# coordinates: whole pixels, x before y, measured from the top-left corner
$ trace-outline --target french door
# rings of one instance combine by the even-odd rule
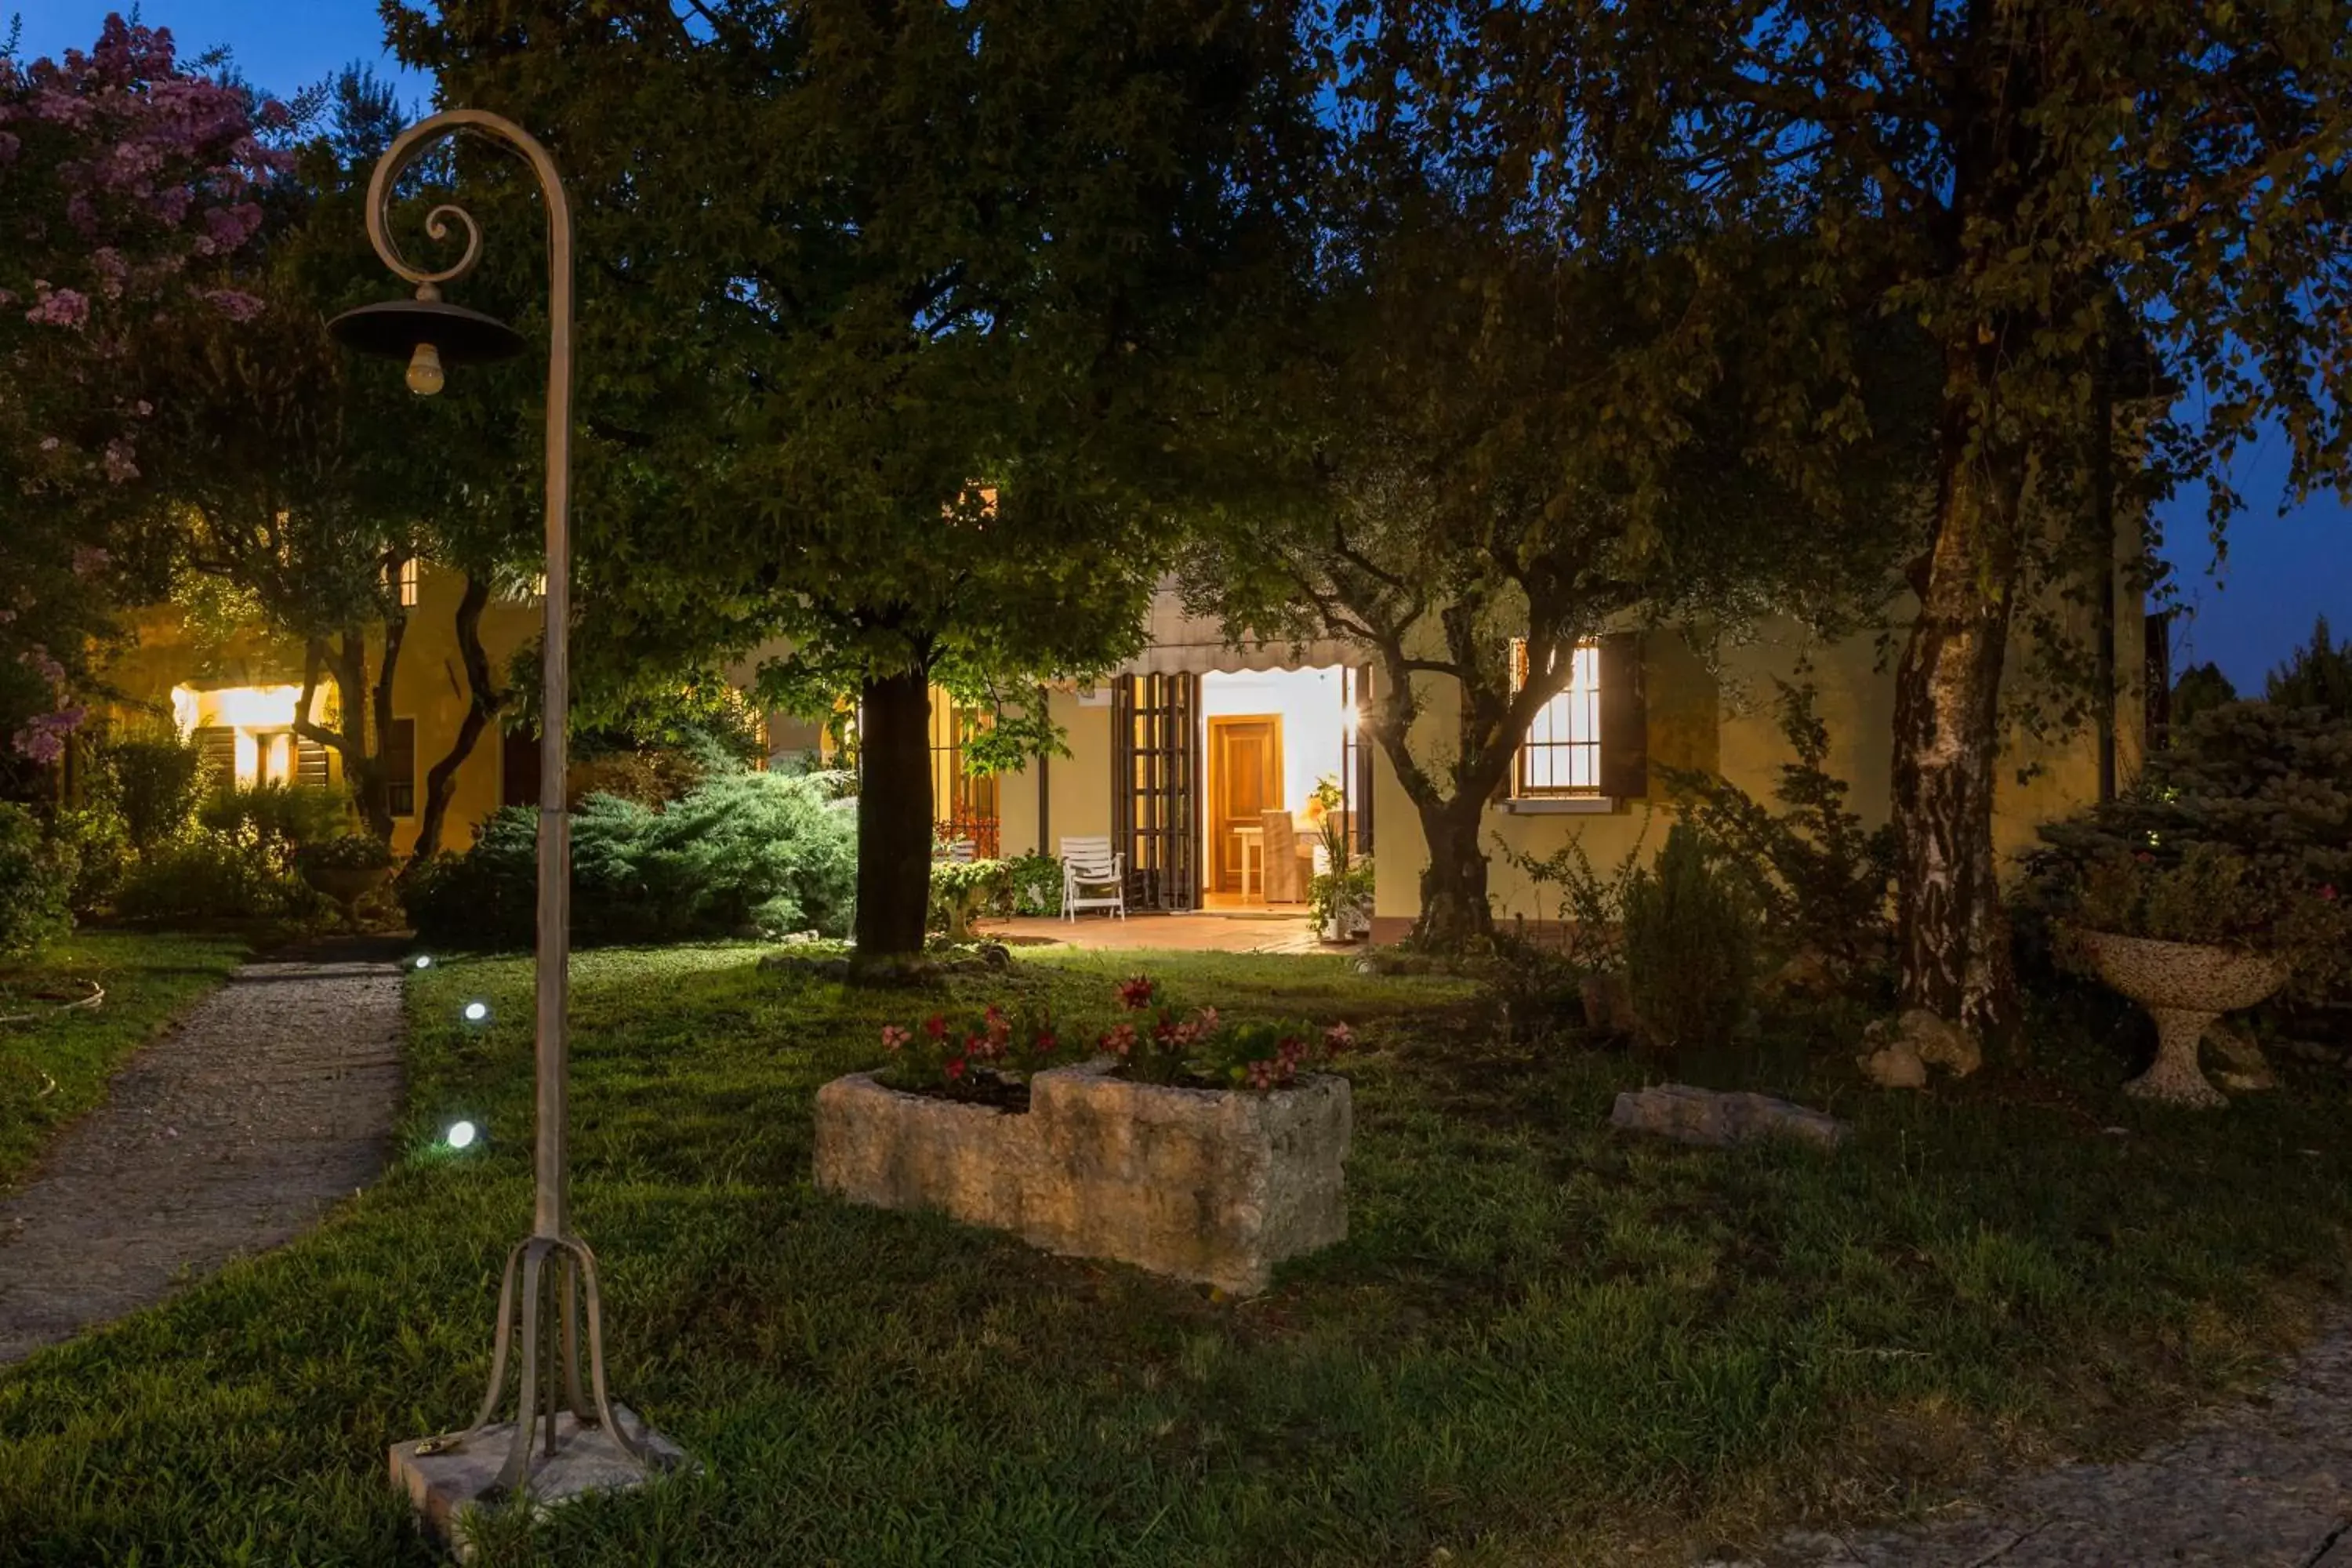
[[[1190,910],[1199,906],[1200,847],[1197,826],[1201,765],[1195,742],[1199,710],[1196,675],[1151,673],[1119,677],[1113,687],[1113,847],[1125,855],[1128,904],[1132,910]]]

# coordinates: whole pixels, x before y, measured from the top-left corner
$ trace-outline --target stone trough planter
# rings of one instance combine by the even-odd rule
[[[815,1098],[814,1161],[818,1186],[872,1207],[939,1210],[962,1221],[1013,1232],[1046,1251],[1115,1260],[1243,1295],[1265,1289],[1274,1263],[1334,1244],[1347,1234],[1342,1168],[1352,1130],[1348,1081],[1318,1074],[1266,1095],[1150,1085],[1108,1078],[1107,1061],[1035,1074],[1025,1114],[902,1092],[859,1073],[826,1083]]]

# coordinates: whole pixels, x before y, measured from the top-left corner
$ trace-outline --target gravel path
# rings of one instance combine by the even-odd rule
[[[2263,1396],[2223,1412],[2136,1460],[2116,1464],[2079,1463],[2017,1478],[1981,1508],[1932,1526],[1842,1537],[1811,1533],[1789,1538],[1761,1561],[1777,1568],[2148,1568],[2160,1564],[2228,1565],[2231,1568],[2352,1568],[2352,1325],[2343,1325],[2314,1345]]]
[[[398,1097],[402,985],[392,946],[379,939],[318,944],[276,960],[247,963],[168,1034],[142,1049],[115,1080],[109,1102],[66,1131],[24,1189],[0,1202],[0,1364],[155,1301],[237,1256],[274,1247],[299,1234],[382,1169]]]

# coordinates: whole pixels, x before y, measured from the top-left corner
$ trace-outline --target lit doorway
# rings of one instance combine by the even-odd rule
[[[1318,787],[1344,790],[1350,763],[1346,670],[1336,667],[1209,672],[1201,677],[1202,816],[1206,908],[1234,910],[1303,908],[1319,816]]]

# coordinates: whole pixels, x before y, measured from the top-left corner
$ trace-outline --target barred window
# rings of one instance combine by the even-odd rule
[[[1599,795],[1601,792],[1601,658],[1599,643],[1588,639],[1573,648],[1570,684],[1548,700],[1532,720],[1517,755],[1515,793],[1521,796]],[[1525,639],[1513,639],[1511,654],[1514,689],[1524,685],[1528,673]]]

